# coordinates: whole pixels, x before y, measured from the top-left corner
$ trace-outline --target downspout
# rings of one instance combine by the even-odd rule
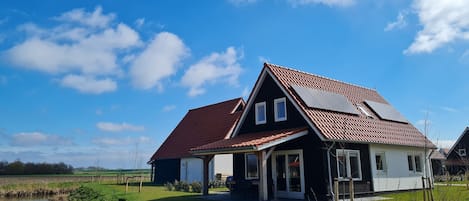
[[[335,140],[332,145],[327,148],[327,153],[328,169],[329,185],[330,193],[332,196],[333,201],[335,197],[333,190],[332,178],[331,171],[330,156],[330,152],[333,147],[334,147],[335,143]]]

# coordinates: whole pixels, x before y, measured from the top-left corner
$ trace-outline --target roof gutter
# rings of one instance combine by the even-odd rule
[[[197,156],[203,155],[222,154],[242,153],[244,152],[257,151],[259,147],[255,146],[246,146],[244,147],[237,147],[229,148],[215,149],[209,150],[211,149],[203,150],[191,150],[190,153]]]

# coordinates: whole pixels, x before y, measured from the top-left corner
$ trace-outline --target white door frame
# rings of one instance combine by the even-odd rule
[[[299,199],[304,199],[305,188],[304,167],[303,150],[299,149],[295,149],[297,150],[290,150],[274,151],[271,156],[272,160],[272,176],[274,187],[274,197],[288,198]],[[277,191],[277,182],[276,161],[276,157],[279,155],[285,155],[285,165],[287,165],[288,159],[287,155],[289,155],[290,154],[298,154],[300,158],[300,174],[301,192],[290,192],[288,191],[289,187],[289,176],[288,172],[289,170],[287,166],[286,167],[286,182],[287,188],[286,186],[287,191]]]

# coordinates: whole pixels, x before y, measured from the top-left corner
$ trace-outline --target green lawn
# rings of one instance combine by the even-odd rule
[[[433,196],[435,201],[469,201],[469,190],[466,189],[466,187],[456,186],[436,186],[434,190],[433,191]],[[393,200],[406,201],[423,201],[423,192],[421,191],[413,191],[409,192],[393,193],[381,195],[384,197],[393,198]]]

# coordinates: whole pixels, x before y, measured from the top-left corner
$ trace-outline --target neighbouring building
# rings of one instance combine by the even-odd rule
[[[162,184],[167,182],[182,181],[193,182],[197,181],[201,182],[203,178],[203,161],[198,157],[194,156],[189,152],[191,148],[199,146],[216,141],[228,138],[232,132],[236,123],[239,119],[245,103],[241,97],[235,99],[226,101],[190,110],[188,112],[153,155],[148,163],[151,164],[152,179],[154,183]],[[233,160],[231,154],[216,155],[210,162],[209,167],[209,179],[213,181],[216,174],[220,174],[224,176],[232,175]]]
[[[445,174],[446,172],[446,164],[445,166],[446,157],[445,157],[443,149],[438,149],[440,150],[434,150],[431,154],[430,156],[432,169],[433,176],[440,176]]]
[[[465,129],[459,137],[458,139],[448,152],[447,159],[445,163],[446,167],[448,171],[451,175],[456,175],[465,174],[466,172],[469,168],[469,157],[467,152],[469,151],[469,127],[466,127]]]
[[[228,138],[190,149],[192,154],[209,159],[218,154],[233,154],[233,175],[235,184],[232,191],[233,195],[244,197],[257,196],[262,200],[281,198],[295,199],[314,198],[321,200],[328,200],[333,198],[333,183],[336,178],[339,182],[339,194],[348,194],[348,184],[351,178],[354,182],[354,194],[417,189],[422,187],[422,177],[431,177],[431,167],[428,159],[435,145],[424,136],[375,90],[267,63],[266,62],[251,93],[238,123]]]

